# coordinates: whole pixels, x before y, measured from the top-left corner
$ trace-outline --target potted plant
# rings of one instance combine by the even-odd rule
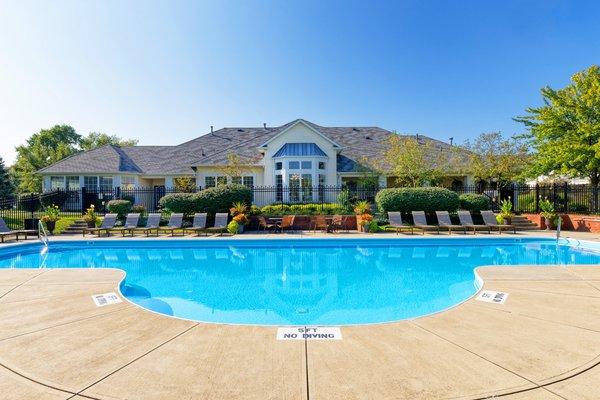
[[[512,211],[512,203],[510,197],[507,198],[509,199],[505,199],[500,202],[500,212],[497,216],[497,219],[499,223],[511,224],[514,215]]]
[[[248,207],[245,203],[241,202],[235,202],[230,209],[230,213],[233,218],[232,220],[238,224],[238,233],[243,233],[244,227],[249,221],[248,216],[247,218]]]
[[[94,228],[99,220],[99,218],[95,210],[95,206],[92,204],[86,211],[84,215],[83,214],[83,219],[86,223],[88,228]]]
[[[368,232],[369,228],[368,226],[373,219],[371,212],[371,204],[367,201],[358,201],[354,206],[354,213],[356,214],[357,226],[362,231]]]
[[[540,201],[539,206],[540,210],[541,210],[540,214],[543,218],[546,226],[546,230],[550,230],[550,226],[554,224],[557,217],[557,214],[552,203],[547,198],[542,201]]]
[[[362,231],[367,233],[370,232],[371,228],[371,224],[373,220],[373,216],[370,214],[365,213],[360,216],[361,221]]]
[[[45,209],[45,213],[40,219],[45,225],[51,235],[55,229],[56,225],[56,221],[60,220],[60,210],[58,206],[53,204]]]
[[[227,229],[230,234],[234,235],[240,232],[241,225],[240,227],[240,225],[237,221],[233,220],[229,222],[227,226]]]

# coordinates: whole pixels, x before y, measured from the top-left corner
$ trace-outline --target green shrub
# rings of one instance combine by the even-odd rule
[[[214,214],[218,212],[229,212],[229,208],[236,202],[242,202],[248,205],[252,203],[252,190],[245,186],[237,184],[230,184],[206,189],[196,193],[181,193],[167,194],[159,200],[159,205],[166,211],[174,213],[182,213],[189,215],[199,212],[206,212],[210,214]]]
[[[464,210],[468,210],[474,212],[479,212],[483,210],[491,210],[491,203],[489,197],[485,195],[481,194],[475,194],[469,193],[467,194],[461,194],[459,197],[460,204],[460,208]]]
[[[131,211],[133,213],[138,213],[142,216],[146,214],[146,209],[144,205],[143,205],[137,204],[139,205],[133,205]]]
[[[248,216],[257,216],[262,214],[261,208],[255,205],[252,205],[249,210],[248,212]]]
[[[369,227],[369,232],[371,233],[375,233],[379,232],[383,230],[378,224],[375,220],[374,220],[370,222]]]
[[[342,210],[342,214],[348,214],[352,213],[352,207],[349,190],[345,189],[338,194],[337,199],[337,203]]]
[[[110,213],[114,213],[118,214],[118,218],[124,218],[131,210],[132,204],[127,200],[110,200],[107,204],[107,208]]]
[[[459,195],[449,189],[434,187],[422,187],[420,188],[391,188],[383,189],[376,194],[375,201],[380,212],[398,211],[402,212],[419,211],[431,212],[438,211],[444,211],[455,212],[459,207]]]
[[[277,216],[286,215],[324,215],[345,214],[349,213],[345,209],[334,203],[311,203],[307,204],[275,204],[266,206],[261,209],[263,215]]]
[[[569,205],[569,211],[574,212],[588,212],[589,210],[588,206],[584,204],[576,202],[570,202]]]
[[[237,221],[233,220],[232,221],[231,220],[227,226],[227,228],[228,232],[233,235],[237,234],[239,229],[239,224]]]
[[[159,201],[159,206],[164,210],[171,213],[183,213],[187,215],[195,213],[195,208],[194,193],[173,193],[163,196]]]
[[[125,200],[130,201],[133,205],[135,201],[135,197],[132,195],[122,195],[121,198],[121,200]]]

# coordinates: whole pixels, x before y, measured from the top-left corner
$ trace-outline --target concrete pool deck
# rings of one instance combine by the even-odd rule
[[[449,310],[430,316],[388,324],[342,327],[343,341],[275,341],[277,328],[196,323],[155,314],[126,302],[97,308],[90,296],[115,290],[123,275],[120,270],[100,269],[0,270],[0,394],[7,399],[353,399],[479,399],[495,397],[506,399],[599,399],[600,393],[600,267],[485,267],[478,270],[485,283],[484,289],[510,292],[505,304],[484,303],[473,299]],[[597,235],[566,232],[564,236],[593,240]]]

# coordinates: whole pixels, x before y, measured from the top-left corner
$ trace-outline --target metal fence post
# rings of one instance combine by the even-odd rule
[[[567,212],[568,210],[569,203],[568,196],[569,193],[568,188],[569,190],[568,184],[569,183],[565,182],[564,187],[564,199],[563,208],[563,212]]]
[[[539,207],[540,189],[539,184],[540,183],[536,182],[535,189],[535,212],[538,213],[539,213],[540,209]]]

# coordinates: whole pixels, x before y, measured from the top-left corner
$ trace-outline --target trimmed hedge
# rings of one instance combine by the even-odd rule
[[[460,204],[460,208],[464,210],[468,210],[474,212],[479,212],[483,210],[491,210],[491,203],[489,197],[485,195],[481,194],[476,194],[468,193],[466,194],[462,194],[459,196]]]
[[[273,216],[292,215],[323,215],[346,214],[348,213],[345,208],[333,203],[310,203],[308,204],[294,204],[290,205],[286,204],[276,204],[265,206],[261,209],[263,215]]]
[[[132,205],[131,201],[125,200],[110,200],[107,204],[107,208],[110,213],[114,213],[118,214],[118,218],[123,218],[131,211]]]
[[[443,211],[455,212],[459,207],[459,196],[454,192],[445,188],[431,187],[423,187],[421,188],[391,188],[383,189],[376,194],[375,201],[380,212],[397,211],[403,212],[420,211],[430,212]]]
[[[206,189],[196,193],[181,193],[167,194],[159,200],[159,204],[163,210],[175,213],[182,213],[189,215],[198,212],[206,212],[210,214],[214,214],[218,212],[228,212],[233,203],[238,202],[242,202],[248,205],[252,204],[252,190],[244,185],[234,184],[228,184]]]

